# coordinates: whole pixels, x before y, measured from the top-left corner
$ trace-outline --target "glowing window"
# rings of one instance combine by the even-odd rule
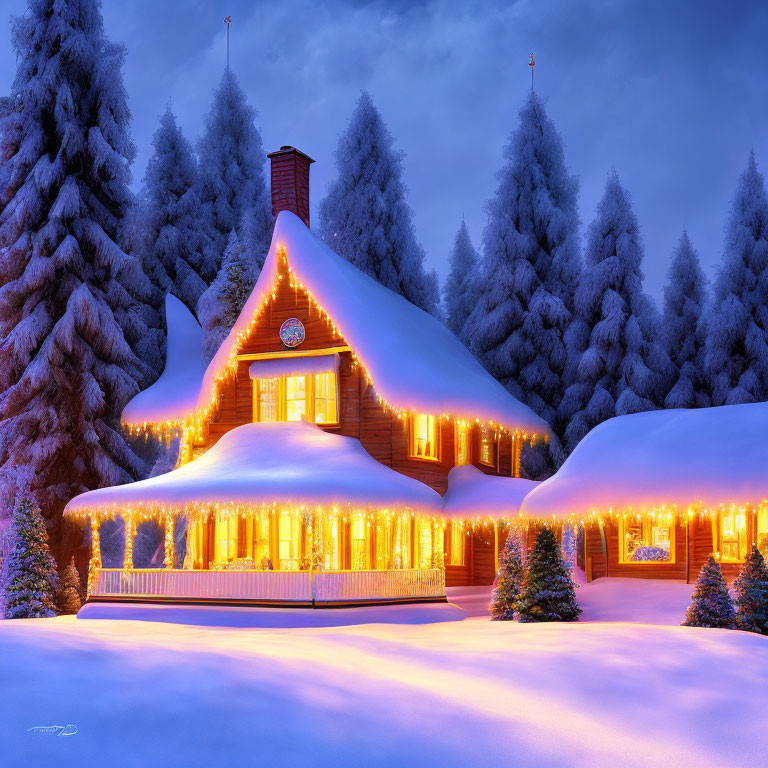
[[[456,465],[465,465],[470,463],[469,425],[464,422],[456,422],[455,429],[455,451],[456,455],[455,460]]]
[[[719,549],[721,562],[741,562],[746,558],[748,547],[747,524],[746,512],[744,510],[733,509],[720,513],[719,520]]]
[[[647,519],[621,518],[620,525],[620,559],[622,563],[674,562],[674,525],[669,519]]]
[[[300,535],[301,523],[298,517],[291,515],[285,515],[281,514],[279,518],[278,527],[278,540],[279,566],[280,570],[294,571],[299,570],[300,540]]]
[[[411,417],[411,448],[410,453],[411,457],[426,459],[437,460],[438,456],[437,445],[437,425],[435,417],[427,414],[416,414]]]
[[[254,391],[256,398],[256,402],[254,412],[256,416],[256,420],[260,422],[274,422],[278,420],[278,378],[271,378],[269,379],[259,379],[254,381]]]
[[[480,463],[491,466],[495,465],[496,461],[495,452],[495,435],[493,430],[488,426],[482,426],[480,434]]]
[[[287,376],[285,380],[285,385],[286,421],[299,421],[306,416],[307,407],[306,396],[306,376]]]
[[[351,570],[365,570],[369,568],[369,554],[368,550],[369,534],[370,529],[365,515],[353,515],[351,522],[350,536],[351,538]]]
[[[325,570],[339,570],[340,566],[340,548],[339,525],[339,519],[335,517],[326,518],[320,517],[316,524],[321,526],[320,535],[321,541],[323,542],[322,559],[322,565]]]
[[[465,565],[465,535],[463,525],[459,522],[453,521],[450,525],[450,534],[449,565],[460,566]]]
[[[428,569],[433,566],[434,546],[434,535],[432,523],[431,519],[417,518],[416,523],[417,548],[416,567],[420,569]]]
[[[238,522],[238,517],[234,516],[223,516],[216,516],[215,529],[214,558],[217,563],[223,563],[233,561],[237,556]]]
[[[757,535],[756,544],[764,558],[768,558],[768,506],[763,505],[758,509],[757,516]]]
[[[392,558],[393,568],[398,569],[409,569],[412,567],[411,546],[411,532],[412,518],[405,516],[401,516],[395,519],[394,524],[392,552]]]
[[[335,372],[327,372],[314,375],[314,421],[319,424],[334,424],[338,422],[337,407],[336,380]]]

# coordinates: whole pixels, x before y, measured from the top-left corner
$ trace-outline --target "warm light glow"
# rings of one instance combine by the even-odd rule
[[[674,562],[674,521],[667,515],[658,518],[653,514],[645,517],[635,516],[621,516],[619,523],[620,551],[620,561],[623,563]]]
[[[437,423],[435,417],[427,414],[416,414],[410,417],[410,456],[414,458],[431,459],[438,460],[438,438]]]
[[[470,432],[468,424],[462,420],[455,423],[455,463],[457,466],[466,465],[471,463],[470,454]]]

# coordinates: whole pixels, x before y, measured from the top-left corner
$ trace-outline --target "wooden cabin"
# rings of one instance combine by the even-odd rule
[[[259,279],[231,332],[207,367],[202,366],[195,342],[200,329],[169,330],[168,366],[159,380],[127,405],[122,419],[129,430],[181,435],[178,469],[170,473],[177,492],[194,467],[202,466],[224,437],[262,425],[274,441],[273,425],[307,422],[326,434],[356,441],[371,460],[430,489],[438,499],[451,490],[451,469],[475,466],[475,487],[485,478],[519,478],[521,450],[532,441],[546,439],[547,425],[492,378],[444,325],[342,259],[308,230],[309,157],[287,146],[271,155],[273,208],[277,217],[272,244]],[[265,525],[260,547],[279,555],[268,559],[279,570],[310,570],[306,535],[337,505],[314,503],[311,494],[295,498],[275,487],[256,483],[254,492],[234,500],[218,485],[219,497],[196,502],[183,494],[174,496],[173,515],[188,518],[186,570],[254,569],[254,526]],[[491,584],[500,547],[499,526],[517,515],[521,499],[510,493],[509,502],[482,516],[454,505],[449,516],[428,510],[439,523],[440,544],[429,543],[429,557],[402,553],[397,562],[432,568],[439,562],[441,585]],[[397,570],[390,555],[377,557],[377,532],[394,504],[387,498],[352,501],[341,495],[342,521],[373,531],[356,558],[342,554],[351,550],[354,533],[346,524],[337,529],[339,556],[331,556],[332,571]],[[70,515],[129,516],[126,531],[129,541],[136,528],[130,517],[145,519],[162,514],[168,526],[168,503],[163,506],[158,477],[123,488],[94,491],[74,499],[67,508]],[[293,531],[296,557],[280,557],[282,505],[303,519]],[[415,527],[396,535],[432,541],[438,529],[417,522],[423,510],[408,503],[394,506],[413,517]],[[171,296],[169,316],[189,327],[195,319]],[[259,475],[254,462],[242,468],[247,477]],[[290,488],[291,474],[273,466],[275,477],[285,476]],[[121,578],[134,567],[126,555]],[[166,568],[175,560],[171,553],[166,558]],[[232,523],[235,508],[241,522]]]

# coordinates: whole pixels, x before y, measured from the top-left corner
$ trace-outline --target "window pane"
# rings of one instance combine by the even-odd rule
[[[622,562],[632,563],[639,562],[671,562],[672,546],[672,524],[656,520],[623,518],[621,528],[623,536]]]
[[[235,559],[237,555],[237,544],[238,522],[237,516],[233,516],[217,515],[215,522],[214,558],[217,563],[224,563],[229,562]]]
[[[436,420],[434,416],[423,414],[415,414],[411,420],[411,455],[415,457],[424,458],[437,458],[437,439]]]
[[[288,376],[286,379],[286,417],[287,421],[300,421],[306,414],[306,376]]]
[[[278,548],[279,556],[279,566],[280,570],[294,571],[299,570],[299,551],[300,519],[291,515],[280,515],[278,527],[279,533],[279,544]]]
[[[494,441],[494,434],[492,429],[487,426],[482,426],[481,429],[480,454],[480,462],[489,465],[495,464]]]
[[[416,567],[420,569],[428,569],[432,567],[433,553],[433,531],[431,519],[417,518],[416,524],[417,532],[417,560]]]
[[[354,515],[351,521],[351,570],[365,570],[369,568],[368,545],[368,522],[364,515]]]
[[[745,559],[747,554],[747,528],[745,511],[733,510],[722,512],[720,516],[720,552],[721,560],[727,562],[739,562]]]
[[[757,537],[756,542],[759,549],[764,558],[768,558],[768,506],[763,506],[759,507],[757,514]]]
[[[336,375],[332,371],[327,373],[315,374],[314,380],[315,396],[315,422],[321,424],[333,424],[338,422],[336,391]]]
[[[277,400],[278,378],[272,378],[270,379],[260,379],[255,382],[257,387],[258,397],[258,406],[257,419],[261,422],[272,422],[277,421]]]
[[[464,465],[469,464],[469,428],[467,424],[463,422],[457,422],[455,435],[456,445],[456,465]]]
[[[450,525],[450,565],[463,566],[465,563],[465,536],[463,526],[460,522],[453,521]]]
[[[393,567],[396,569],[408,569],[412,567],[411,558],[411,518],[406,516],[399,516],[394,520],[393,543]]]

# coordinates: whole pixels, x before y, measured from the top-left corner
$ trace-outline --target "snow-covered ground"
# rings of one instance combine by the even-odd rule
[[[528,625],[488,622],[484,612],[489,590],[476,588],[451,591],[457,608],[424,625],[423,607],[391,608],[389,624],[372,612],[369,624],[320,627],[279,627],[272,611],[272,627],[244,628],[117,620],[54,619],[0,622],[0,765],[219,766],[601,766],[740,766],[765,764],[768,753],[768,639],[746,633],[664,626],[677,623],[691,586],[631,580],[601,580],[578,590],[586,621],[571,625]],[[651,607],[634,617],[651,625],[605,620],[634,618],[608,602],[643,599]],[[28,731],[29,727],[72,724],[78,730],[71,737]]]

